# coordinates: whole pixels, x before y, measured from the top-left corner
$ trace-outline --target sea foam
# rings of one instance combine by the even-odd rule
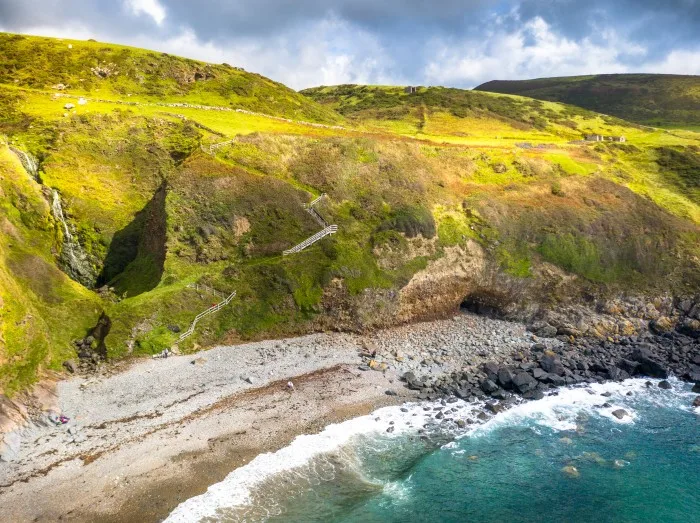
[[[165,519],[168,523],[200,521],[206,518],[216,520],[220,510],[243,506],[252,503],[251,494],[254,488],[278,474],[294,472],[312,461],[350,446],[361,439],[363,445],[380,447],[392,439],[429,430],[444,431],[452,439],[470,436],[478,438],[503,425],[526,425],[560,431],[575,431],[585,416],[601,416],[616,424],[634,423],[639,417],[635,405],[647,404],[691,410],[690,403],[693,396],[682,382],[672,379],[673,390],[658,389],[657,380],[631,379],[620,383],[591,384],[559,389],[555,395],[547,396],[541,400],[520,403],[481,424],[477,423],[475,415],[482,409],[484,403],[472,404],[462,401],[442,406],[439,402],[404,405],[400,407],[385,407],[371,414],[328,426],[318,434],[297,436],[292,443],[276,452],[261,454],[246,465],[233,471],[222,481],[209,487],[206,493],[183,502]],[[470,420],[471,424],[459,430],[453,423],[444,423],[433,418],[440,407],[447,417]],[[399,498],[405,494],[397,483],[387,483],[383,488]],[[618,409],[624,409],[627,414],[620,420],[611,413]],[[319,473],[318,480],[327,481],[332,478]],[[449,442],[443,448],[450,448],[455,443]]]

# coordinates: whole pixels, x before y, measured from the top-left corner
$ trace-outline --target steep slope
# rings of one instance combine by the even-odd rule
[[[700,289],[700,215],[695,172],[700,156],[697,134],[653,131],[574,107],[516,97],[447,89],[426,89],[409,95],[399,87],[341,87],[309,90],[306,105],[343,120],[343,127],[202,107],[170,107],[182,94],[140,99],[102,99],[103,89],[66,110],[66,98],[49,89],[18,87],[13,79],[11,85],[0,85],[1,187],[0,274],[2,281],[0,368],[1,385],[9,393],[34,381],[45,369],[57,368],[63,359],[113,359],[154,354],[173,344],[196,315],[221,299],[219,294],[238,293],[231,305],[203,319],[178,349],[186,353],[212,344],[328,329],[363,330],[452,313],[465,300],[486,300],[505,314],[530,321],[563,304],[593,303],[627,294],[651,298],[692,294]],[[338,225],[338,233],[291,257],[281,253],[317,232],[320,226],[303,206],[325,192],[317,210],[328,223]],[[579,329],[590,334],[613,335],[622,329],[617,320],[594,324],[583,317]],[[628,144],[580,142],[587,131],[628,135]],[[49,49],[67,43],[48,40]]]
[[[609,74],[572,77],[546,78],[518,81],[504,81],[498,80],[487,82],[475,88],[476,90],[525,96],[537,99],[567,103],[642,124],[664,127],[700,128],[700,76],[665,75],[657,74]]]
[[[0,83],[34,89],[52,89],[56,92],[88,96],[125,102],[160,102],[197,104],[238,108],[279,116],[321,122],[334,122],[339,120],[338,115],[321,107],[283,85],[256,74],[225,64],[210,64],[157,52],[98,42],[46,38],[0,33]]]

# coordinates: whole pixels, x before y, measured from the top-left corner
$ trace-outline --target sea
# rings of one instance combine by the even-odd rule
[[[299,436],[288,446],[274,453],[262,454],[201,494],[182,503],[170,515],[166,522],[402,522],[700,522],[700,409],[693,409],[691,385],[672,379],[670,391],[658,387],[655,380],[632,379],[619,383],[605,383],[559,389],[555,395],[517,405],[482,421],[477,416],[484,405],[459,401],[454,403],[428,402],[379,409],[371,414],[329,426],[317,434]],[[620,419],[612,414],[620,408],[628,414]]]

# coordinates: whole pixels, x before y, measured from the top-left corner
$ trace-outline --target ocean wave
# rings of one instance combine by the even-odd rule
[[[658,406],[690,410],[691,394],[687,385],[672,379],[672,390],[663,390],[657,386],[659,380],[630,379],[620,383],[592,384],[559,389],[556,394],[534,401],[520,403],[482,423],[475,417],[483,409],[483,403],[473,404],[462,401],[446,404],[438,402],[413,404],[379,409],[371,414],[328,426],[318,434],[297,436],[290,445],[272,453],[261,454],[246,465],[233,471],[222,481],[209,487],[206,493],[182,502],[165,521],[169,523],[218,520],[263,519],[279,515],[283,510],[277,505],[285,495],[296,495],[306,488],[335,480],[338,474],[350,475],[365,488],[382,490],[398,501],[406,497],[408,486],[403,482],[376,480],[358,454],[381,455],[396,450],[397,439],[409,436],[439,434],[443,439],[442,448],[457,450],[454,440],[467,436],[479,437],[506,425],[527,425],[535,430],[545,428],[556,431],[576,431],[589,416],[600,416],[615,424],[635,423],[646,406]],[[244,508],[257,505],[254,519]],[[444,420],[435,419],[436,410],[442,410],[446,415]],[[460,429],[453,420],[464,419],[469,423]],[[612,413],[622,408],[627,414],[620,419]],[[279,479],[277,489],[268,487],[275,476]],[[256,494],[256,489],[265,491],[264,495]]]
[[[468,435],[475,436],[484,435],[498,427],[505,425],[520,425],[527,424],[545,427],[557,431],[576,431],[580,426],[581,416],[597,415],[606,418],[616,424],[628,424],[635,423],[639,416],[638,409],[650,406],[691,410],[690,403],[694,395],[690,393],[687,384],[676,379],[669,379],[672,389],[666,390],[658,387],[659,380],[637,379],[630,379],[622,382],[610,382],[560,388],[555,395],[548,396],[538,401],[524,402],[498,415],[471,431]],[[620,409],[624,410],[626,414],[619,418],[612,414]]]
[[[192,498],[179,505],[165,521],[169,523],[200,521],[206,518],[216,518],[219,509],[246,505],[252,503],[251,492],[258,485],[272,477],[283,473],[302,474],[304,481],[322,480],[322,476],[334,473],[335,467],[329,467],[324,471],[319,470],[319,464],[325,461],[323,455],[337,455],[345,447],[350,447],[353,441],[362,436],[381,435],[383,439],[391,440],[409,433],[415,433],[430,421],[430,415],[434,411],[426,411],[422,405],[414,404],[401,407],[386,407],[376,411],[371,414],[328,426],[318,434],[297,436],[290,445],[272,453],[261,454],[246,465],[233,471],[222,481],[209,487],[206,493]],[[381,445],[380,441],[371,438],[364,441],[365,445]],[[310,464],[314,470],[302,473],[297,471]],[[352,459],[345,459],[346,464]],[[375,451],[382,450],[376,446]]]

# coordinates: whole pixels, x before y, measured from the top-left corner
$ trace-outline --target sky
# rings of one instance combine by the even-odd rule
[[[112,42],[157,50],[217,63],[225,62],[264,75],[298,89],[320,85],[348,83],[415,85],[441,85],[470,88],[492,79],[519,79],[587,74],[638,72],[700,74],[700,0],[400,0],[0,0],[0,31]]]

